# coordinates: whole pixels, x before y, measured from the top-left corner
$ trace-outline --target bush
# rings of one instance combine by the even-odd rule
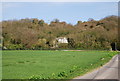
[[[64,48],[64,49],[68,48],[68,44],[66,43],[62,43],[58,44],[59,48]]]
[[[58,77],[63,78],[68,76],[66,72],[64,70],[62,73],[61,71],[58,75]]]
[[[18,50],[24,49],[23,45],[21,44],[9,44],[8,46],[7,44],[7,49]]]

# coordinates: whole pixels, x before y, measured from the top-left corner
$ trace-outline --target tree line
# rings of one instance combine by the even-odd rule
[[[74,25],[66,23],[65,21],[61,22],[57,19],[56,19],[49,24],[47,23],[45,23],[45,21],[41,19],[42,20],[35,18],[29,19],[29,18],[17,20],[9,20],[0,22],[2,29],[2,34],[0,38],[0,41],[2,41],[2,45],[0,45],[1,48],[4,49],[24,50],[29,49],[33,50],[52,49],[103,49],[107,50],[111,49],[111,44],[114,43],[119,43],[118,36],[118,17],[116,16],[109,16],[97,21],[93,19],[90,18],[89,20],[84,22],[80,21],[77,21],[77,24]],[[65,37],[69,39],[69,40],[68,44],[60,44],[59,47],[55,48],[52,48],[54,44],[53,43],[54,40],[59,37]],[[118,44],[117,47],[119,47]]]

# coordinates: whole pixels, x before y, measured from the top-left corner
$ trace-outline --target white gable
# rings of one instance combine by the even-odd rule
[[[68,42],[67,38],[63,37],[64,38],[57,38],[58,42],[61,43],[68,43]]]

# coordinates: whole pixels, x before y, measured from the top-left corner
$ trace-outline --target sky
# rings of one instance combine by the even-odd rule
[[[119,0],[0,0],[3,2],[119,2]]]
[[[85,21],[86,21],[90,18],[92,18],[96,20],[99,20],[107,16],[114,15],[118,15],[118,3],[116,2],[3,2],[2,5],[2,19],[0,19],[0,21],[5,20],[21,19],[28,18],[34,18],[43,19],[46,23],[50,23],[51,21],[55,19],[59,19],[60,21],[64,21],[68,23],[75,24],[76,24],[78,20]]]

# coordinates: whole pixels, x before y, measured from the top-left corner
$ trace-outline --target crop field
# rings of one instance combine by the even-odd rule
[[[3,66],[2,64],[3,74],[2,72],[3,79],[32,79],[36,78],[43,79],[68,79],[73,78],[77,76],[85,74],[85,73],[90,71],[96,68],[101,66],[110,60],[117,52],[103,51],[53,51],[45,50],[47,51],[33,50],[19,50],[21,51],[15,50],[9,50],[11,51],[5,50],[7,51],[2,51],[2,58]]]

